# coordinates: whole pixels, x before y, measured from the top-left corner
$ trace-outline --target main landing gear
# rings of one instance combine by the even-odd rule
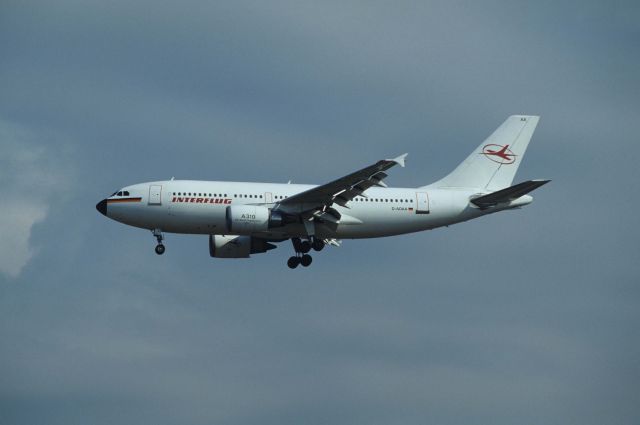
[[[165,247],[162,243],[163,239],[164,239],[162,233],[160,229],[155,229],[151,232],[153,232],[153,236],[156,237],[158,243],[155,248],[155,250],[156,254],[161,255],[165,252]]]
[[[301,239],[296,237],[297,238],[292,238],[292,243],[296,254],[288,259],[287,264],[289,268],[294,269],[299,265],[307,268],[312,262],[312,257],[308,254],[310,250],[321,251],[324,247],[325,244],[323,240],[313,237],[309,240],[302,241]]]

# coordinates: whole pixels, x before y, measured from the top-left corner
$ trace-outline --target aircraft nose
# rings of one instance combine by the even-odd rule
[[[103,199],[103,200],[96,204],[96,209],[102,214],[106,216],[107,214],[107,203],[106,199]]]

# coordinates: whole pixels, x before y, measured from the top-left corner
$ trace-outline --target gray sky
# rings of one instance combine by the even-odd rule
[[[640,416],[639,261],[637,214],[640,96],[640,9],[637,2],[430,2],[180,1],[8,1],[0,6],[0,178],[3,188],[0,210],[0,423],[13,424],[303,424],[636,423]],[[411,152],[405,169],[394,169],[388,183],[399,186],[422,186],[446,174],[511,113],[538,114],[543,117],[516,180],[551,178],[553,182],[536,192],[529,207],[426,233],[368,241],[346,241],[341,248],[322,251],[310,269],[291,271],[285,267],[289,244],[247,261],[209,259],[206,236],[167,235],[167,254],[156,257],[151,234],[107,220],[95,211],[94,203],[125,184],[168,178],[322,183],[384,157]]]

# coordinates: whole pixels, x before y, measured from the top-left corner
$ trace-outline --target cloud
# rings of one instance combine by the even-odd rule
[[[70,168],[61,158],[59,151],[53,151],[44,144],[49,136],[40,136],[25,128],[7,121],[0,120],[0,148],[3,155],[0,161],[0,180],[3,185],[2,205],[0,211],[0,272],[12,278],[18,277],[35,253],[35,249],[30,244],[33,226],[45,219],[49,210],[50,200],[61,192],[62,188],[67,185]]]
[[[32,227],[37,223],[42,221],[46,216],[47,206],[36,202],[28,202],[23,200],[9,199],[5,199],[6,205],[0,209],[0,233],[2,237],[0,240],[0,271],[12,277],[17,277],[34,254],[34,250],[29,244]]]

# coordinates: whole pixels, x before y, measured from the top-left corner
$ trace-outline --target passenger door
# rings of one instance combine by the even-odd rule
[[[429,214],[429,203],[428,194],[425,192],[417,192],[416,195],[417,204],[416,209],[416,214]]]
[[[149,190],[149,194],[148,205],[161,205],[161,196],[162,186],[160,185],[150,185]]]

